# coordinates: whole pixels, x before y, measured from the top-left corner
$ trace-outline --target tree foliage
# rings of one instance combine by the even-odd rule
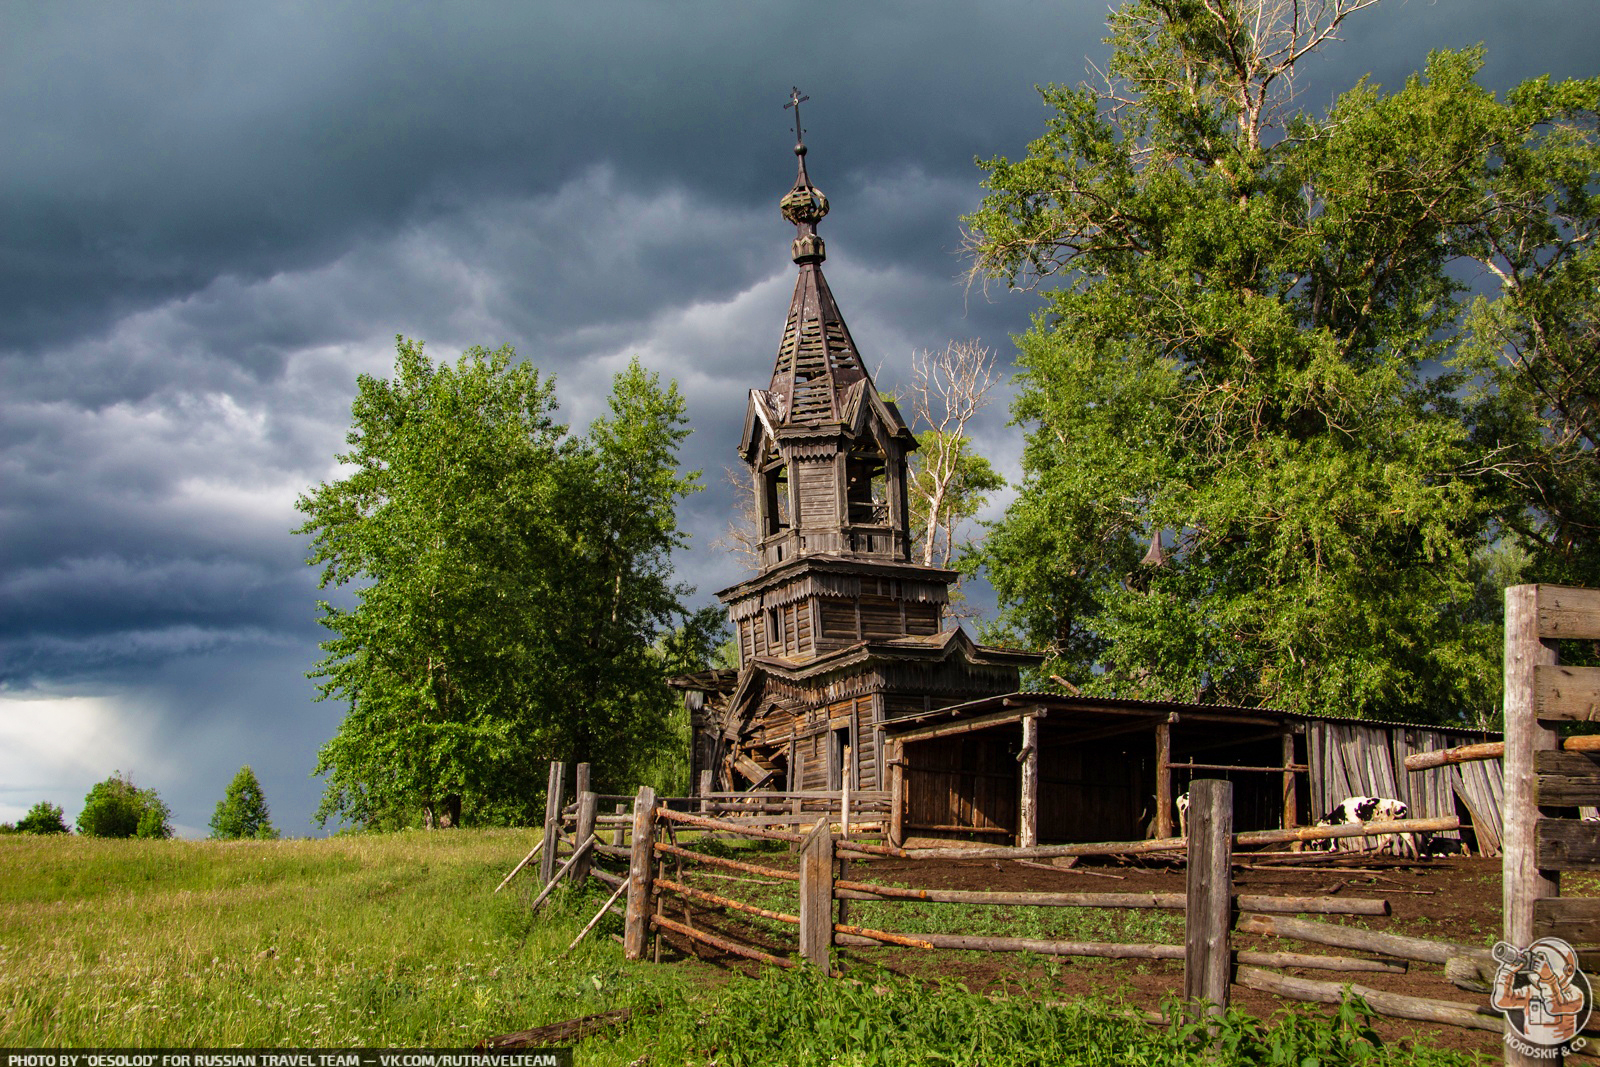
[[[624,786],[663,742],[671,700],[655,639],[683,615],[684,588],[671,581],[670,552],[685,541],[676,524],[676,503],[697,488],[698,473],[678,473],[676,451],[687,433],[680,394],[634,363],[615,377],[608,413],[580,437],[556,421],[554,385],[509,350],[470,349],[453,365],[432,363],[419,342],[399,339],[393,380],[361,377],[344,461],[355,470],[299,499],[324,585],[351,587],[355,606],[321,605],[323,624],[333,632],[317,670],[322,696],[350,703],[339,733],[323,747],[315,773],[329,776],[318,819],[341,818],[367,825],[491,823],[531,819],[549,759],[590,761],[598,781]]]
[[[63,810],[58,806],[45,801],[40,801],[31,808],[25,816],[16,823],[14,828],[16,832],[45,835],[52,834],[64,834],[69,832],[69,827],[65,824]]]
[[[278,838],[279,834],[271,823],[269,809],[260,783],[250,766],[244,765],[236,774],[226,789],[224,798],[218,802],[210,823],[213,838],[231,840],[246,838],[270,840]]]
[[[129,777],[118,771],[105,780],[93,786],[85,798],[84,806],[76,821],[78,831],[85,836],[120,838],[170,838],[173,834],[170,809],[159,797],[155,789],[139,789]]]
[[[1593,572],[1596,493],[1592,257],[1599,81],[1524,84],[1502,101],[1475,83],[1481,52],[1433,54],[1425,71],[1392,93],[1361,83],[1320,116],[1287,110],[1295,63],[1369,0],[1293,4],[1256,0],[1139,0],[1113,13],[1108,87],[1043,90],[1054,114],[1023,160],[986,162],[988,197],[968,222],[980,272],[1044,291],[1045,308],[1020,343],[1021,390],[1013,411],[1028,428],[1024,486],[981,554],[1004,607],[1003,626],[1051,655],[1046,667],[1104,693],[1268,703],[1293,710],[1459,720],[1486,716],[1497,703],[1496,601],[1483,585],[1510,577],[1504,561],[1524,552],[1533,581]],[[1462,264],[1491,265],[1503,288],[1470,311]],[[1155,537],[1168,547],[1160,567],[1139,562]]]

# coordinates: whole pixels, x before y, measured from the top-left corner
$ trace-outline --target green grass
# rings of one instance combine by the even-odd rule
[[[1454,1065],[1471,1059],[1420,1049],[1381,1049],[1353,1015],[1343,1023],[1293,1014],[1266,1024],[1231,1015],[1214,1041],[1148,1026],[1105,1000],[1052,1008],[1029,998],[992,998],[956,985],[933,987],[855,967],[848,982],[774,970],[753,981],[699,963],[627,964],[609,935],[620,927],[611,917],[568,957],[559,954],[603,899],[600,891],[561,891],[534,921],[526,918],[527,888],[490,892],[536,837],[537,831],[450,831],[271,842],[111,841],[66,837],[0,836],[0,1046],[235,1046],[460,1047],[487,1037],[623,1006],[638,1008],[634,1024],[580,1044],[578,1062],[585,1065],[890,1064],[1114,1064]],[[910,930],[923,921],[948,929],[1085,938],[1170,939],[1173,929],[1138,927],[1158,913],[1135,913],[1118,923],[1084,910],[876,905],[887,928]],[[766,892],[773,906],[792,911],[792,885]],[[877,922],[880,916],[856,901],[854,921]],[[745,899],[768,887],[741,884],[733,894]]]

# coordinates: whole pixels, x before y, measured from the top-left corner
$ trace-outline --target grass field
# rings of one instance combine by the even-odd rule
[[[598,890],[561,894],[533,922],[526,919],[526,891],[490,892],[535,839],[537,831],[483,830],[268,842],[131,841],[0,836],[0,1047],[195,1046],[462,1047],[492,1036],[624,1006],[639,1008],[637,1025],[579,1045],[581,1064],[1102,1064],[1226,1063],[1324,1065],[1340,1063],[1453,1064],[1471,1061],[1425,1049],[1378,1049],[1361,1039],[1360,1027],[1292,1017],[1265,1026],[1243,1016],[1229,1020],[1215,1049],[1145,1025],[1103,1002],[1053,1009],[1021,998],[993,1001],[955,986],[932,989],[889,977],[861,975],[863,982],[822,981],[802,973],[743,979],[699,964],[625,965],[609,919],[568,957],[560,954],[602,899]]]

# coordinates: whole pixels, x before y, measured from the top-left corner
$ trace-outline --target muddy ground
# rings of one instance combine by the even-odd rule
[[[1499,859],[1453,857],[1414,862],[1370,854],[1330,856],[1309,853],[1304,856],[1240,857],[1233,871],[1236,892],[1294,896],[1378,897],[1390,902],[1389,917],[1305,916],[1312,919],[1482,947],[1492,946],[1500,929],[1501,887]],[[1183,962],[1051,958],[1012,953],[932,952],[901,948],[837,949],[842,966],[865,973],[879,967],[917,978],[959,980],[975,990],[1030,995],[1058,1001],[1091,995],[1118,999],[1133,1008],[1153,1012],[1182,989]],[[1186,877],[1181,864],[1162,861],[1081,864],[1070,869],[1047,869],[1008,862],[943,861],[852,860],[850,879],[929,888],[1093,892],[1183,892]],[[1327,982],[1355,982],[1377,989],[1479,1007],[1487,1006],[1487,995],[1460,990],[1445,980],[1440,966],[1412,962],[1406,974],[1343,973],[1295,968],[1284,973]],[[1499,1056],[1499,1034],[1380,1018],[1374,1026],[1386,1041],[1413,1040],[1444,1048],[1478,1050]],[[783,911],[792,911],[793,883],[768,887],[723,875],[703,880],[690,871],[688,880],[709,890]],[[755,930],[696,907],[694,921],[786,956],[795,950],[780,925]],[[663,962],[680,959],[697,969],[702,965],[750,971],[757,965],[669,936]],[[1291,1002],[1235,984],[1232,1003],[1264,1019],[1289,1006],[1327,1013],[1328,1006]],[[943,932],[1035,935],[1004,909],[990,909],[985,930],[962,929],[961,906],[948,906],[951,923]],[[1332,955],[1363,955],[1331,947],[1235,934],[1235,947]],[[755,859],[764,866],[793,867],[793,857],[781,852]],[[1155,939],[1182,941],[1180,922]],[[1572,886],[1567,894],[1600,894],[1600,886]],[[674,898],[667,913],[678,918],[683,904]],[[1140,937],[1103,937],[1096,940],[1147,940]],[[905,930],[883,921],[880,928]]]

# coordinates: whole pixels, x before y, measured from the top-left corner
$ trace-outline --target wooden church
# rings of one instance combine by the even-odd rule
[[[918,443],[894,404],[877,393],[823,274],[824,244],[816,229],[829,204],[807,175],[803,139],[795,145],[799,177],[780,203],[783,216],[797,228],[791,251],[799,274],[769,384],[750,392],[738,455],[753,470],[759,574],[717,594],[729,609],[739,647],[739,672],[713,672],[678,681],[695,716],[694,780],[709,769],[713,789],[886,789],[885,728],[892,720],[1017,690],[1020,668],[1041,662],[1035,654],[978,645],[945,615],[954,571],[911,562],[906,460]]]

